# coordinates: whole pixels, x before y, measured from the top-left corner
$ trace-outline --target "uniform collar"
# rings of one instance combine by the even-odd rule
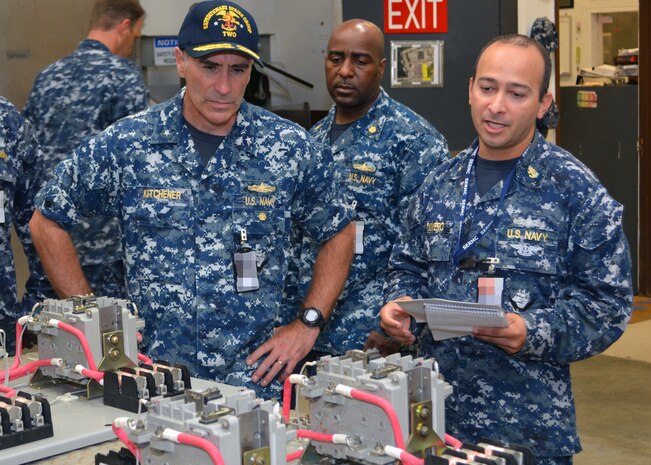
[[[515,180],[525,187],[538,189],[540,187],[547,173],[547,168],[542,155],[549,147],[548,143],[537,130],[536,130],[528,155],[516,166]],[[456,163],[453,164],[448,171],[448,176],[450,180],[454,181],[464,177],[467,164],[478,146],[479,142],[476,138],[471,146],[458,154],[455,158]]]
[[[182,115],[182,107],[183,97],[185,93],[185,87],[170,100],[152,108],[156,113],[154,116],[155,126],[151,138],[151,144],[175,144],[179,143],[180,133],[184,126]]]
[[[366,114],[352,124],[348,131],[339,138],[332,147],[333,154],[345,148],[361,143],[365,137],[373,141],[379,140],[387,118],[383,111],[388,104],[389,97],[384,90],[380,87],[380,93]],[[326,117],[319,123],[315,126],[314,131],[318,132],[325,131],[325,139],[329,140],[330,129],[335,119],[336,111],[336,106],[333,106]]]
[[[544,161],[543,153],[549,149],[549,144],[538,131],[535,131],[534,137],[528,154],[523,161],[517,165],[515,178],[518,182],[526,187],[536,189],[540,187],[547,174],[547,167]]]
[[[105,51],[111,53],[108,47],[101,42],[97,40],[93,39],[84,39],[79,43],[78,48],[88,50],[100,50]]]
[[[178,143],[180,136],[180,132],[184,127],[182,111],[183,107],[183,98],[185,94],[185,87],[171,99],[159,105],[160,110],[155,121],[156,123],[154,131],[152,135],[152,143],[156,144],[161,143]],[[239,139],[250,140],[249,138],[254,136],[254,120],[250,105],[242,99],[242,103],[236,117],[236,121],[225,139]]]

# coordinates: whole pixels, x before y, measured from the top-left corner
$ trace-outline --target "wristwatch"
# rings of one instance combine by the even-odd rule
[[[299,311],[298,317],[302,323],[309,327],[318,327],[321,331],[325,326],[326,322],[321,310],[315,307],[306,307]]]

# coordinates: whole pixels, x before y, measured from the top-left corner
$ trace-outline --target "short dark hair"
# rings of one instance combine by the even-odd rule
[[[145,15],[145,12],[138,0],[96,0],[92,10],[90,22],[90,29],[109,30],[125,19],[131,20],[132,25]]]
[[[491,40],[483,47],[478,55],[473,68],[472,78],[474,82],[479,61],[481,57],[488,47],[496,43],[515,45],[525,47],[533,46],[537,49],[544,61],[544,70],[539,97],[540,102],[547,92],[549,85],[551,73],[551,60],[548,52],[542,45],[532,38],[525,35],[515,34],[509,34],[507,35],[497,36]]]

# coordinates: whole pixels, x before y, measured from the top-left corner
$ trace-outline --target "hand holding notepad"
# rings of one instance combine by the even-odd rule
[[[416,299],[412,300],[400,300],[392,301],[416,319],[417,322],[426,322],[430,328],[433,338],[437,340],[463,336],[471,334],[473,327],[495,327],[502,328],[507,326],[506,314],[500,306],[439,299]]]

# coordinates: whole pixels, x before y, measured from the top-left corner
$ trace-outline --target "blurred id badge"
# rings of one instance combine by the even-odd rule
[[[255,251],[248,247],[243,247],[234,252],[234,260],[236,271],[236,288],[237,292],[245,292],[259,289],[259,281],[258,277]]]
[[[4,224],[5,222],[5,195],[4,191],[0,190],[0,224]]]
[[[478,304],[502,306],[502,294],[504,286],[504,280],[502,277],[490,276],[482,276],[478,278]]]
[[[364,246],[363,242],[364,236],[364,222],[358,220],[353,222],[355,231],[354,253],[359,255],[363,254],[364,250]]]

